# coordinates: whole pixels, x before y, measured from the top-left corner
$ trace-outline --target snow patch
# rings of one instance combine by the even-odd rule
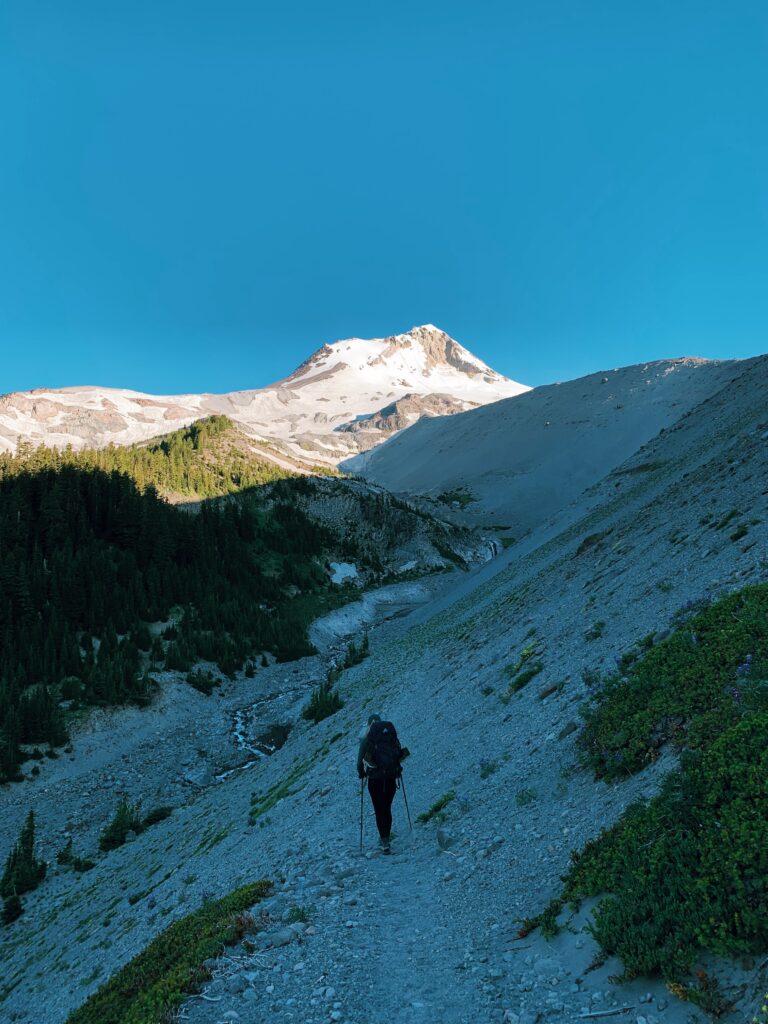
[[[359,574],[356,566],[351,563],[330,562],[331,576],[331,581],[336,584],[341,584],[347,580],[355,580],[359,579]]]

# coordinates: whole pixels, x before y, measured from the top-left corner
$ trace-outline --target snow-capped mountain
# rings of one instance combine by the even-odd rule
[[[381,340],[352,338],[324,345],[287,378],[265,388],[221,394],[151,395],[133,391],[91,386],[36,390],[0,396],[0,450],[14,450],[20,439],[37,445],[85,447],[135,443],[171,431],[207,415],[226,414],[254,437],[264,455],[293,465],[333,464],[379,443],[425,416],[447,415],[527,392],[528,388],[497,373],[438,328],[426,325]]]

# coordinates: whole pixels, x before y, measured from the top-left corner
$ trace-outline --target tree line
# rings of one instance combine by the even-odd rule
[[[61,744],[67,738],[61,700],[103,705],[148,699],[151,683],[148,671],[163,666],[188,671],[196,660],[208,659],[232,674],[248,656],[267,650],[284,660],[310,653],[305,620],[292,606],[291,591],[316,594],[330,586],[320,558],[335,543],[334,535],[311,520],[287,498],[269,506],[243,498],[203,502],[199,514],[191,515],[162,501],[153,482],[143,488],[127,473],[95,465],[100,458],[116,459],[120,451],[77,453],[22,449],[16,456],[0,455],[0,781],[17,777],[24,744]],[[163,636],[150,634],[149,623],[169,622]]]

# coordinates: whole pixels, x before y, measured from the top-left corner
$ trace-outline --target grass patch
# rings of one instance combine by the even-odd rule
[[[732,509],[727,513],[716,523],[711,525],[713,528],[719,531],[724,529],[736,518],[742,513],[737,509]]]
[[[206,903],[203,907],[173,924],[159,935],[145,950],[132,960],[94,994],[86,1003],[67,1018],[67,1024],[162,1024],[188,994],[196,992],[209,975],[201,965],[205,959],[219,955],[226,946],[232,945],[242,938],[241,914],[268,894],[271,883],[260,881],[240,888],[222,899]]]
[[[286,922],[287,924],[302,923],[308,923],[311,916],[311,909],[307,906],[299,905],[295,905],[290,908]]]
[[[604,831],[573,856],[560,899],[525,927],[551,922],[557,903],[601,896],[590,927],[605,954],[620,956],[627,977],[659,973],[669,981],[680,980],[704,949],[720,957],[763,952],[768,946],[768,820],[764,812],[768,802],[768,585],[762,583],[732,594],[692,616],[674,633],[648,650],[630,667],[623,683],[618,675],[610,677],[584,714],[585,724],[579,740],[582,759],[600,779],[617,780],[637,772],[657,758],[667,742],[681,750],[680,768],[668,775],[656,797],[630,805],[616,825]]]
[[[592,626],[585,632],[584,637],[585,641],[594,641],[602,637],[603,635],[606,623],[602,620],[599,620],[594,622]]]
[[[417,816],[417,821],[421,823],[426,823],[442,814],[447,805],[457,798],[454,790],[451,790],[444,794],[425,812],[423,812]]]
[[[296,785],[309,769],[311,761],[300,763],[290,774],[287,778],[269,788],[264,794],[252,793],[249,815],[249,823],[254,824],[259,817],[266,814],[275,807],[279,801],[295,794],[301,787]]]
[[[598,544],[610,534],[611,530],[599,532],[587,536],[581,541],[574,554],[574,557],[578,557]]]
[[[521,807],[530,806],[538,797],[536,790],[529,788],[524,788],[517,791],[515,798],[516,804]]]
[[[498,762],[494,760],[487,760],[483,759],[480,763],[480,768],[479,770],[480,778],[484,780],[497,771],[499,766]]]
[[[471,492],[464,488],[456,488],[444,491],[437,496],[437,500],[445,504],[458,504],[463,508],[477,500]]]
[[[654,471],[663,467],[666,463],[662,461],[649,461],[635,466],[624,469],[617,469],[613,471],[613,476],[636,475]]]
[[[524,648],[516,662],[503,668],[504,674],[511,679],[505,692],[500,698],[503,703],[507,703],[513,694],[520,691],[534,678],[543,671],[544,666],[541,661],[529,662],[540,650],[538,644],[531,644]]]

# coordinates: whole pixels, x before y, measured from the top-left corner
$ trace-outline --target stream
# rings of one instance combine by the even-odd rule
[[[342,656],[349,641],[368,631],[405,616],[429,602],[446,589],[446,576],[434,575],[418,580],[395,583],[361,594],[360,598],[319,618],[310,626],[309,636],[323,663],[319,674],[316,662],[305,675],[303,683],[282,691],[265,695],[235,711],[232,717],[232,736],[237,749],[245,755],[244,763],[215,774],[216,781],[221,782],[236,773],[246,770],[272,754],[285,742],[307,696],[310,684],[316,684],[325,670],[324,666],[332,663]]]

